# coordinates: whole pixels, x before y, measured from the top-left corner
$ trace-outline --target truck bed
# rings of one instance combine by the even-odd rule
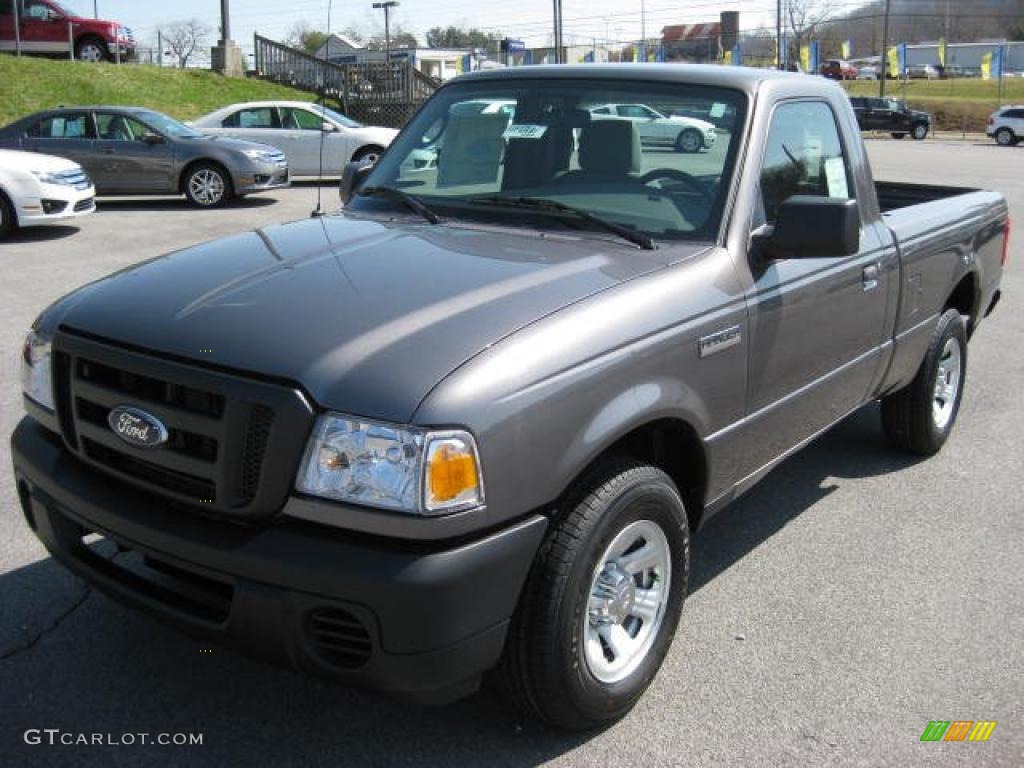
[[[884,214],[894,210],[924,203],[939,201],[960,195],[976,192],[976,189],[935,185],[928,185],[892,182],[876,182],[875,185],[880,209]]]

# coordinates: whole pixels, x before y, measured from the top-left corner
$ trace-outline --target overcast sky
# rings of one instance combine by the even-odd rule
[[[432,26],[454,24],[501,30],[532,45],[547,44],[551,28],[552,0],[403,0],[391,18],[423,40],[423,33]],[[328,0],[231,0],[231,34],[244,48],[251,48],[253,32],[275,39],[283,38],[296,21],[304,20],[319,28],[326,28]],[[566,42],[589,43],[592,38],[626,41],[639,38],[641,31],[641,0],[562,0]],[[219,23],[220,0],[97,0],[100,18],[120,21],[132,28],[140,42],[155,40],[155,30],[161,24],[196,16],[215,28]],[[717,20],[720,10],[740,10],[743,30],[763,25],[774,26],[776,0],[644,0],[647,37],[657,36],[662,26],[672,23],[692,23]],[[371,10],[373,0],[334,0],[331,18],[332,29],[338,30],[352,24],[367,34],[383,29],[383,12]],[[65,7],[82,15],[93,16],[93,0],[60,0]],[[861,5],[865,0],[829,0],[829,6],[841,11]]]

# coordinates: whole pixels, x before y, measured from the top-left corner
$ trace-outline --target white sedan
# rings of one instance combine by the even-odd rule
[[[292,176],[340,177],[347,162],[369,158],[375,161],[397,134],[398,130],[382,127],[364,126],[337,112],[313,103],[281,101],[242,103],[228,106],[191,121],[190,125],[204,133],[224,135],[274,146],[286,154]],[[323,148],[323,159],[321,165],[321,137]]]
[[[0,150],[0,237],[16,228],[49,224],[61,220],[85,215],[95,211],[95,190],[92,182],[80,166],[69,160],[49,155],[11,150]]]
[[[716,129],[712,123],[695,118],[676,115],[668,116],[644,104],[605,104],[591,107],[589,111],[594,118],[611,118],[628,119],[636,125],[642,142],[650,144],[667,144],[682,152],[689,153],[699,152],[702,148],[711,150],[716,140]]]

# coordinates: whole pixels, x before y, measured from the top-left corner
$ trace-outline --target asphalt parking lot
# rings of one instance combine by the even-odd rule
[[[1018,484],[1024,464],[1024,358],[1019,351],[1024,332],[1024,237],[1018,224],[999,308],[971,343],[966,395],[956,433],[939,456],[921,463],[887,451],[871,407],[850,418],[783,465],[694,539],[692,586],[677,639],[655,684],[628,718],[598,734],[567,736],[518,719],[486,692],[448,708],[426,709],[317,682],[196,643],[93,592],[54,563],[24,524],[13,487],[7,438],[21,415],[17,359],[24,332],[43,305],[87,281],[162,253],[225,234],[309,215],[316,188],[302,186],[246,200],[222,211],[196,211],[177,201],[105,202],[98,213],[69,225],[24,234],[0,245],[0,657],[0,765],[310,765],[809,766],[1024,765],[1024,502]],[[869,141],[876,178],[994,188],[1008,195],[1015,221],[1024,223],[1024,150],[957,142]],[[49,728],[75,733],[203,733],[202,746],[54,746],[25,744],[24,731]],[[987,743],[920,743],[929,720],[994,720],[999,723]],[[327,186],[324,200],[334,208],[337,192]]]

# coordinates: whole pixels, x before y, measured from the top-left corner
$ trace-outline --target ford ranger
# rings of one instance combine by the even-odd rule
[[[442,85],[376,163],[351,164],[342,180],[342,212],[222,239],[149,261],[83,287],[43,310],[23,346],[25,417],[12,437],[14,473],[26,522],[56,559],[111,596],[204,639],[346,683],[439,702],[472,692],[488,672],[524,710],[563,728],[588,729],[623,716],[649,685],[668,651],[687,593],[691,534],[783,460],[861,406],[880,399],[883,430],[896,448],[928,456],[940,450],[954,426],[964,391],[969,339],[997,303],[1009,229],[1006,201],[993,192],[874,182],[850,103],[839,86],[820,78],[742,68],[665,65],[585,65],[475,72]],[[713,147],[699,154],[643,145],[635,121],[593,115],[594,105],[643,102],[665,115],[705,110],[723,117]],[[466,102],[515,104],[512,110],[461,109]],[[117,555],[102,555],[97,536],[117,544]],[[426,154],[437,160],[427,168],[409,160]]]

